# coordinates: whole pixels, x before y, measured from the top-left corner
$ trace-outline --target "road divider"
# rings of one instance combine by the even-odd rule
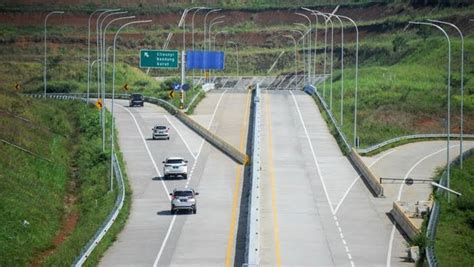
[[[251,110],[251,125],[252,141],[251,170],[250,181],[251,187],[250,196],[248,202],[248,213],[247,230],[245,264],[247,266],[258,266],[260,257],[260,241],[259,237],[260,235],[259,231],[260,227],[260,214],[259,210],[260,204],[260,172],[261,168],[260,159],[260,150],[261,122],[260,87],[258,83],[253,95],[253,106]]]
[[[364,162],[358,153],[354,148],[352,148],[349,157],[351,161],[361,175],[370,187],[374,194],[378,197],[382,197],[384,194],[382,185],[380,183],[380,177],[376,176]]]

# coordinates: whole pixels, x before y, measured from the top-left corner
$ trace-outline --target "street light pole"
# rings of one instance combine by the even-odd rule
[[[104,40],[105,36],[103,33],[103,24],[107,19],[107,18],[111,16],[124,14],[129,13],[126,11],[119,11],[121,12],[116,12],[110,13],[104,16],[104,17],[100,23],[99,30],[99,40],[100,52],[97,57],[100,57],[100,72],[98,73],[101,81],[100,86],[101,84],[101,90],[102,98],[104,101],[106,97],[105,88],[105,83],[103,78],[105,74],[105,70],[104,47]],[[103,143],[102,151],[104,152],[105,150],[105,129],[106,125],[105,124],[106,122],[105,109],[101,109],[101,113],[102,121],[101,119]]]
[[[216,20],[226,17],[224,16],[219,16],[212,19],[209,24],[208,31],[208,38],[209,46],[209,50],[212,50],[211,43],[210,38],[211,40],[212,32],[212,27],[213,25],[222,23],[225,21],[218,21]]]
[[[298,30],[290,30],[293,32],[297,33],[301,35],[300,39],[296,42],[302,41],[303,45],[303,50],[302,54],[303,54],[302,58],[303,66],[303,82],[305,81],[306,69],[305,63],[304,46],[304,33]]]
[[[303,7],[302,8],[303,10],[308,11],[312,14],[315,18],[316,23],[315,30],[314,53],[314,60],[313,75],[314,83],[316,80],[316,76],[317,58],[317,50],[318,32],[317,26],[319,23],[318,18],[318,14],[314,11],[310,9]],[[327,23],[326,21],[326,25],[327,27]],[[310,63],[311,65],[311,62]]]
[[[331,23],[332,29],[333,31],[333,25],[329,18],[331,18],[318,10],[312,10],[308,8],[301,8],[312,13],[316,18],[316,23],[318,23],[318,19],[317,16],[319,15],[323,17],[325,22],[325,36],[324,55],[324,63],[323,70],[324,74],[323,93],[323,99],[325,99],[326,83],[326,69],[327,61],[326,63],[327,57],[327,34],[328,22],[329,20]],[[316,59],[315,57],[314,69],[316,70]],[[317,44],[317,26],[316,29],[316,41],[315,41]],[[331,81],[332,79],[332,74],[331,76]]]
[[[213,9],[209,11],[208,11],[205,16],[204,19],[204,35],[203,46],[203,50],[206,50],[206,45],[207,29],[207,16],[212,13],[215,12],[222,10],[220,9]]]
[[[462,33],[460,29],[455,25],[451,23],[446,22],[437,20],[430,20],[430,19],[427,21],[448,25],[456,29],[460,36],[461,40],[461,106],[460,117],[461,115],[460,124],[460,167],[462,170],[463,166],[463,108],[464,88],[464,77],[463,79],[464,73],[464,38]]]
[[[202,10],[207,9],[209,9],[206,7],[200,7],[195,10],[192,16],[192,49],[193,51],[195,47],[194,38],[194,20],[196,13],[197,13]],[[192,79],[191,84],[192,84],[191,88],[194,88],[195,70],[193,67],[192,74]]]
[[[354,125],[353,142],[354,148],[356,147],[357,143],[357,116],[358,86],[358,69],[359,39],[359,31],[357,25],[354,20],[348,17],[342,15],[338,15],[338,17],[348,20],[353,24],[356,30],[356,46],[355,67],[355,90],[354,103],[355,101],[354,110]]]
[[[311,41],[312,23],[310,18],[306,15],[302,13],[296,12],[295,13],[295,14],[303,17],[306,18],[309,24],[309,32],[308,39],[309,53],[307,53],[308,58],[307,63],[308,61],[308,84],[311,84],[311,56],[312,50]]]
[[[141,21],[132,21],[125,24],[120,27],[115,34],[113,42],[113,61],[112,82],[112,91],[111,112],[112,119],[111,122],[111,155],[110,176],[110,191],[113,191],[113,172],[114,138],[114,107],[115,85],[115,77],[116,49],[116,40],[118,35],[122,29],[130,25],[135,24],[144,23],[148,23],[152,21],[150,20],[143,20]]]
[[[47,47],[46,39],[47,35],[47,20],[49,17],[50,16],[54,14],[62,14],[65,12],[63,11],[53,11],[49,13],[48,13],[45,18],[44,21],[44,98],[46,98],[47,90]]]
[[[342,127],[343,125],[343,110],[344,104],[343,106],[344,88],[344,26],[342,21],[340,17],[336,15],[332,15],[339,21],[341,28],[341,88],[340,113],[340,123]],[[328,18],[331,19],[331,14],[326,14],[330,17]]]
[[[291,39],[292,39],[294,43],[294,49],[295,65],[295,79],[294,77],[295,85],[295,90],[296,88],[296,84],[297,80],[296,82],[297,74],[297,48],[296,39],[291,35],[285,35],[283,36]]]
[[[450,186],[450,164],[449,160],[450,140],[450,116],[451,118],[450,112],[450,108],[451,102],[450,104],[451,94],[451,85],[450,87],[451,79],[451,42],[449,36],[444,29],[436,24],[433,23],[419,22],[410,21],[409,24],[421,25],[432,26],[443,32],[447,40],[448,46],[448,64],[447,68],[448,72],[447,87],[448,108],[447,115],[447,151],[447,187],[449,190]],[[450,202],[450,197],[448,193],[448,202]]]
[[[91,20],[94,14],[95,15],[98,12],[107,10],[105,9],[97,9],[90,14],[88,21],[88,49],[87,68],[87,95],[86,100],[87,98],[87,103],[89,102],[90,84],[90,76],[92,67],[90,61],[90,44]]]
[[[237,43],[236,43],[232,41],[228,41],[227,43],[228,43],[235,46],[235,48],[237,56],[237,61],[236,59],[237,67],[237,76],[239,76],[239,51]]]

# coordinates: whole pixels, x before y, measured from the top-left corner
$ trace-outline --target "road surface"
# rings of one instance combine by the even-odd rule
[[[243,175],[243,167],[206,142],[200,137],[160,107],[146,103],[143,108],[129,108],[126,101],[117,101],[114,109],[118,134],[118,141],[126,163],[126,169],[133,194],[131,213],[124,230],[119,234],[118,239],[106,253],[100,263],[102,266],[233,266],[238,217]],[[244,152],[248,123],[248,109],[250,98],[247,91],[221,91],[217,90],[209,93],[196,109],[194,118],[203,125]],[[169,193],[176,187],[190,186],[201,194],[197,197],[197,215],[182,213],[171,215]],[[189,160],[188,166],[189,180],[162,180],[162,161],[168,156],[179,156]],[[157,124],[168,125],[171,129],[171,140],[150,140],[152,127]]]

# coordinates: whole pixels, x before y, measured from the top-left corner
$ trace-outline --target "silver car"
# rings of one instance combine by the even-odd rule
[[[158,139],[165,139],[169,140],[170,139],[169,134],[169,128],[166,126],[158,125],[152,128],[152,138],[153,140]]]
[[[200,194],[199,193],[194,191],[194,189],[190,188],[176,188],[178,189],[174,189],[173,193],[170,193],[170,196],[172,196],[171,203],[171,213],[174,214],[179,210],[185,210],[192,211],[193,214],[196,214],[197,210],[197,206],[195,196]]]
[[[176,157],[169,157],[165,161],[161,162],[164,164],[163,171],[164,177],[165,179],[172,176],[178,177],[179,176],[184,177],[182,178],[187,179],[187,175],[188,169],[187,165],[188,161],[183,159],[184,158]]]

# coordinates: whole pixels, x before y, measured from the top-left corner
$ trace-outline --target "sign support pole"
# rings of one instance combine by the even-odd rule
[[[181,90],[180,107],[182,109],[184,109],[184,92],[183,88],[182,88],[185,83],[185,52],[183,49],[181,56]]]

